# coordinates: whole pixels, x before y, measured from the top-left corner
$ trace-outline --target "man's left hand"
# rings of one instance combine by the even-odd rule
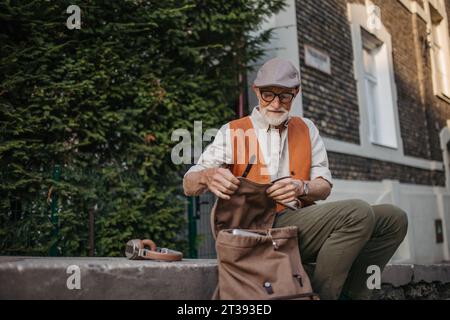
[[[276,182],[274,185],[267,189],[268,196],[278,202],[284,203],[288,203],[297,200],[298,197],[302,195],[304,191],[303,186],[304,185],[303,181],[289,178],[287,178]]]

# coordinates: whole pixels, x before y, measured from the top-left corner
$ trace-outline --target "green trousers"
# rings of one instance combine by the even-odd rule
[[[361,200],[346,200],[310,206],[296,210],[288,210],[279,215],[274,222],[274,227],[298,226],[299,247],[303,264],[317,263],[312,278],[313,289],[325,300],[336,299],[343,296],[353,299],[369,299],[372,291],[367,288],[367,279],[371,274],[367,274],[367,268],[372,265],[378,266],[382,271],[401,243],[406,235],[408,222],[406,213],[396,206],[385,204],[372,206]]]

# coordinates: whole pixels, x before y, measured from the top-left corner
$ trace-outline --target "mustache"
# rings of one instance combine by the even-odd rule
[[[290,112],[287,109],[283,108],[282,108],[278,110],[273,110],[265,108],[263,111],[264,113],[271,112],[282,113],[284,114]]]

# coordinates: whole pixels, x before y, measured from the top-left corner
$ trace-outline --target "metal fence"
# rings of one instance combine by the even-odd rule
[[[191,199],[191,205],[188,210],[191,210],[188,214],[190,220],[189,235],[189,242],[191,246],[195,246],[190,250],[192,258],[212,259],[216,258],[215,244],[210,225],[210,213],[216,199],[215,195],[209,192]]]

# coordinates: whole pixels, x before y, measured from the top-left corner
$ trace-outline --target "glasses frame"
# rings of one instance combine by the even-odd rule
[[[260,88],[260,92],[261,98],[262,100],[269,103],[272,102],[278,97],[280,103],[286,104],[289,103],[293,101],[296,95],[297,94],[284,92],[277,94],[270,90],[261,90]],[[269,100],[267,100],[263,97],[263,93],[270,93],[274,95],[273,99]],[[281,99],[281,95],[290,95],[291,97],[291,99],[289,101],[283,102]]]

